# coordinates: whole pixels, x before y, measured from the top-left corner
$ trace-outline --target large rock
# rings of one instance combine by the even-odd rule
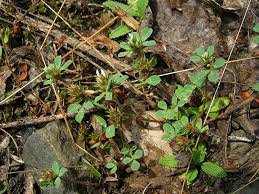
[[[75,146],[70,138],[67,134],[67,130],[65,125],[59,121],[55,121],[48,124],[43,128],[38,130],[30,136],[28,138],[24,146],[23,153],[23,159],[25,163],[26,169],[51,169],[52,163],[55,161],[64,166],[70,166],[78,164],[80,158],[80,154],[79,150]],[[52,188],[49,190],[43,192],[45,193],[55,193],[59,194],[64,193],[76,193],[74,191],[76,186],[70,183],[71,184],[62,184],[60,189],[56,189]],[[42,176],[43,171],[37,171],[33,174],[36,181]],[[66,179],[75,178],[75,174],[70,172],[63,178]]]

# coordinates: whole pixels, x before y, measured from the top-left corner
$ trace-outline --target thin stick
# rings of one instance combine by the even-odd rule
[[[18,148],[18,146],[15,140],[12,136],[11,134],[4,130],[5,129],[0,128],[0,130],[7,134],[12,140],[14,143],[16,148],[17,154],[19,149]]]

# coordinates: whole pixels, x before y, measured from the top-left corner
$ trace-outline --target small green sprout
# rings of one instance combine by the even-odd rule
[[[59,56],[56,56],[54,63],[55,64],[50,64],[49,66],[44,69],[45,74],[46,72],[46,76],[47,80],[43,83],[46,85],[50,85],[54,83],[56,81],[61,78],[61,77],[64,73],[64,71],[74,62],[71,60],[66,61],[62,66],[62,58],[59,54]]]
[[[86,111],[93,108],[94,106],[92,102],[90,101],[86,101],[81,105],[80,103],[76,103],[72,104],[67,108],[67,112],[69,113],[73,113],[77,112],[77,114],[75,118],[75,120],[79,123],[81,123],[84,117]]]
[[[95,102],[97,102],[101,100],[101,99],[105,97],[105,100],[112,100],[113,96],[113,94],[112,89],[117,87],[119,86],[128,79],[128,76],[126,75],[122,75],[118,73],[116,74],[111,74],[107,73],[103,70],[102,69],[100,73],[97,69],[96,74],[96,82],[97,82],[95,86],[101,94],[99,95],[95,98]]]
[[[136,171],[140,168],[140,164],[137,160],[143,157],[143,153],[142,151],[138,149],[136,151],[136,148],[138,147],[134,146],[131,148],[128,146],[126,146],[121,149],[121,152],[124,156],[123,163],[127,165],[130,165],[131,169],[131,170],[135,172]]]
[[[208,48],[206,52],[205,49],[201,47],[196,49],[196,54],[190,57],[191,61],[200,63],[202,65],[203,69],[196,73],[192,73],[191,77],[190,78],[192,83],[198,87],[199,88],[201,88],[204,84],[206,80],[207,79],[212,82],[213,82],[217,81],[218,77],[218,73],[220,68],[224,66],[225,62],[225,59],[221,58],[216,58],[213,56],[214,52],[214,48],[215,47],[212,46],[208,47]]]
[[[109,163],[108,163],[104,166],[108,169],[110,169],[111,174],[115,174],[118,168],[117,165],[119,164],[111,162]]]
[[[255,83],[254,85],[253,83],[252,89],[257,92],[259,92],[259,83]]]
[[[61,179],[68,170],[65,168],[59,165],[57,162],[53,162],[52,166],[51,171],[47,171],[43,176],[43,178],[39,180],[40,184],[40,186],[42,189],[46,189],[50,187],[50,186],[54,186],[55,188],[59,188],[61,184]]]
[[[109,127],[105,119],[102,117],[98,115],[95,115],[95,119],[98,124],[102,127],[105,133],[106,138],[111,138],[115,136],[115,129],[116,129],[114,125],[110,125]]]
[[[118,57],[124,57],[126,56],[131,57],[134,53],[138,53],[142,51],[144,47],[152,46],[156,45],[156,42],[153,40],[147,40],[151,35],[153,31],[151,28],[146,27],[142,29],[141,28],[140,32],[135,32],[129,33],[128,41],[126,42],[121,42],[120,45],[125,51],[119,53]]]

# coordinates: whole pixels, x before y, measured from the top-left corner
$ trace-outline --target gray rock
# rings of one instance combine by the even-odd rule
[[[80,154],[79,150],[75,146],[70,138],[67,134],[67,130],[65,125],[59,121],[55,121],[48,124],[43,128],[38,130],[30,136],[28,138],[24,146],[23,153],[23,161],[24,159],[26,169],[51,169],[52,163],[55,161],[64,166],[68,166],[77,165],[80,158]],[[60,189],[56,189],[52,188],[49,190],[43,192],[45,193],[54,193],[58,194],[65,193],[75,193],[73,184],[66,184],[62,183]],[[33,175],[37,182],[42,175],[43,171],[36,171]],[[73,174],[70,170],[64,178],[64,179],[68,179],[75,178],[75,174]]]

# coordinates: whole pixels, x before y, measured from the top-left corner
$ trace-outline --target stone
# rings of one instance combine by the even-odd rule
[[[58,121],[53,121],[55,122],[48,123],[44,128],[40,129],[35,132],[30,136],[28,138],[24,145],[23,154],[23,159],[25,163],[26,170],[33,169],[51,169],[52,164],[55,160],[58,163],[63,166],[70,166],[77,165],[79,161],[81,155],[79,151],[72,141],[67,132],[66,126],[62,122]],[[43,193],[57,193],[55,194],[67,193],[71,194],[76,193],[72,187],[76,187],[72,184],[64,184],[62,183],[60,189],[51,188],[48,190],[43,191]],[[32,174],[37,182],[40,179],[44,171],[36,171]],[[63,178],[69,180],[69,176],[73,176],[70,172]]]

